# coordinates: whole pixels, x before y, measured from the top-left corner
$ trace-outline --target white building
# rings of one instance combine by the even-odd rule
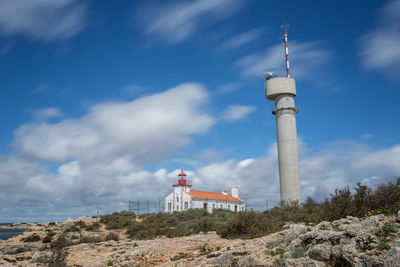
[[[245,211],[245,202],[239,198],[239,194],[238,187],[232,187],[231,195],[227,194],[226,190],[222,191],[222,193],[217,193],[193,190],[191,189],[192,185],[191,181],[186,179],[186,175],[183,170],[178,175],[179,179],[173,182],[173,192],[166,197],[164,201],[164,211],[171,213],[175,211],[183,211],[192,208],[201,208],[205,209],[209,212],[211,212],[215,209],[228,209],[235,212],[241,211]]]

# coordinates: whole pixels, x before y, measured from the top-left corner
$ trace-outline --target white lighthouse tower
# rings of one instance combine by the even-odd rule
[[[275,102],[275,108],[272,112],[276,117],[277,136],[278,156],[279,165],[280,187],[281,203],[282,205],[299,204],[301,203],[300,180],[299,176],[298,157],[297,135],[296,126],[296,118],[295,116],[298,110],[295,105],[296,88],[294,79],[290,77],[287,34],[287,26],[284,25],[285,52],[287,77],[281,77],[269,75],[265,76],[266,80],[265,84],[266,98]]]

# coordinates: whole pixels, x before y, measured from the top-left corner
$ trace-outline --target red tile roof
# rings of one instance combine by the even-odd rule
[[[232,196],[233,195],[225,195],[221,193],[217,193],[201,191],[191,190],[191,191],[187,193],[192,196],[194,198],[203,199],[218,200],[232,202],[236,202],[243,203],[245,202],[241,200]]]

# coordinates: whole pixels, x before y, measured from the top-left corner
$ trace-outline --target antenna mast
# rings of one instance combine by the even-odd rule
[[[284,35],[285,47],[285,51],[286,67],[287,77],[291,77],[290,72],[289,61],[288,44],[288,39],[287,28],[291,25],[284,24],[280,27],[284,29]]]

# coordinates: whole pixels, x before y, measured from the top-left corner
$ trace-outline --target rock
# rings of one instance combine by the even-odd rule
[[[259,238],[245,240],[237,239],[230,240],[220,238],[216,233],[200,234],[184,237],[168,238],[164,237],[151,240],[128,240],[124,234],[120,231],[121,240],[77,244],[80,239],[71,239],[77,232],[65,234],[71,243],[55,248],[40,242],[21,243],[20,238],[4,241],[0,241],[0,266],[41,266],[63,264],[67,266],[105,266],[110,262],[115,266],[249,266],[397,266],[400,261],[400,233],[399,224],[394,223],[394,217],[382,215],[377,215],[361,220],[351,217],[331,222],[321,222],[314,226],[300,224],[288,223],[285,230]],[[45,225],[32,227],[32,232],[25,234],[37,233],[41,236],[46,235],[49,230],[55,233],[54,241],[61,235],[67,224],[62,223],[58,225]],[[82,230],[81,235],[90,239],[103,238],[109,231],[102,227],[96,232]],[[396,232],[386,236],[377,236],[377,232],[383,224],[396,228]],[[388,250],[381,250],[375,249],[382,238],[392,247]],[[86,222],[93,218],[81,218],[70,222],[81,220]]]
[[[357,248],[361,249],[362,250],[370,250],[374,248],[378,243],[379,242],[377,238],[374,236],[368,233],[362,232],[354,238]]]
[[[12,255],[13,254],[18,254],[23,252],[30,251],[32,248],[30,246],[18,245],[14,245],[16,246],[11,246],[11,247],[4,250],[4,254]]]
[[[52,262],[52,258],[53,254],[51,251],[38,251],[33,255],[32,259],[32,262],[35,263],[43,264],[50,263]]]
[[[392,257],[396,256],[400,256],[400,247],[394,247],[390,249],[389,252],[389,256],[393,256]]]
[[[318,244],[319,244],[326,242],[330,242],[332,246],[333,245],[339,244],[339,243],[344,235],[344,232],[341,232],[328,230],[320,231],[314,230],[304,234],[301,238],[303,247],[312,246]]]
[[[375,216],[373,217],[369,217],[363,220],[362,222],[362,226],[367,227],[379,227],[383,226],[382,222],[380,222]]]
[[[332,253],[332,246],[326,243],[322,243],[324,244],[318,244],[314,246],[309,249],[307,254],[311,259],[324,262],[328,262],[330,260]]]
[[[282,258],[278,259],[274,259],[274,260],[270,266],[289,267],[296,266],[309,267],[313,267],[326,266],[325,264],[321,262],[315,261],[309,258],[301,258],[295,259],[285,258]]]
[[[299,236],[304,234],[310,230],[309,227],[306,226],[302,224],[290,224],[289,227],[289,229],[282,231],[282,232],[284,236],[284,242],[291,242],[291,241]]]
[[[270,261],[271,257],[269,251],[265,251],[259,250],[261,251],[256,252],[241,258],[237,261],[238,266],[262,266],[266,265],[266,263]]]
[[[332,224],[331,223],[326,221],[323,221],[321,222],[315,226],[315,229],[318,230],[333,230]]]

